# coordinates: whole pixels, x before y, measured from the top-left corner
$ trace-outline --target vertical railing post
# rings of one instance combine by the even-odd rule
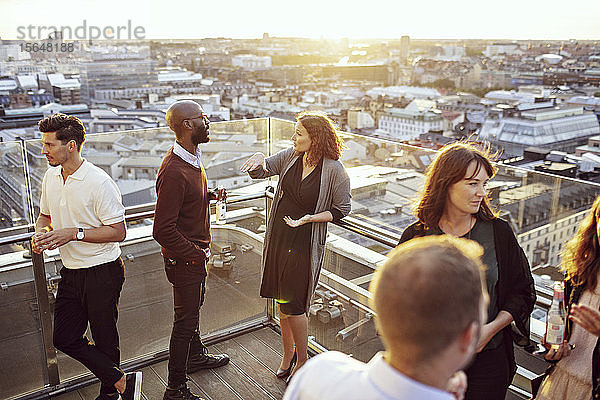
[[[52,335],[53,336],[52,322],[50,308],[50,304],[48,296],[48,287],[44,262],[43,258],[43,254],[37,254],[32,251],[32,259],[35,289],[38,305],[41,330],[46,364],[45,374],[45,380],[48,385],[55,386],[60,383],[56,350],[53,345]]]
[[[36,218],[34,208],[33,196],[31,184],[31,178],[29,164],[27,155],[26,142],[24,139],[19,139],[22,147],[22,155],[24,170],[24,177],[27,197],[26,201],[28,210],[25,210],[25,217],[29,225],[34,224]]]

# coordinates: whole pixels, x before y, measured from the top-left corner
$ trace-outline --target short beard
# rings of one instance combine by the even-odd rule
[[[194,132],[194,133],[191,138],[193,144],[196,146],[202,143],[206,143],[210,140],[208,136],[208,130],[205,125],[203,127],[198,130],[198,132]]]

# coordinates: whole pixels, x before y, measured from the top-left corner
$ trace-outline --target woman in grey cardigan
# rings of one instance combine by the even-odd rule
[[[339,160],[343,145],[334,122],[321,112],[305,112],[299,114],[292,139],[294,146],[267,158],[261,153],[256,153],[242,165],[241,170],[249,173],[252,178],[264,178],[274,175],[280,175],[265,236],[263,254],[263,275],[260,293],[262,297],[273,298],[278,302],[284,355],[276,375],[284,380],[303,365],[307,358],[308,326],[307,314],[311,299],[317,284],[324,254],[327,229],[327,222],[339,220],[350,212],[350,185],[349,178],[342,164]]]

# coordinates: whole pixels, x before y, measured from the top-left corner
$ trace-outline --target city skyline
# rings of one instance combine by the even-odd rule
[[[0,38],[9,39],[40,40],[36,37],[18,35],[24,31],[18,27],[67,26],[74,30],[85,20],[88,26],[107,27],[125,26],[129,23],[143,28],[144,39],[197,39],[209,37],[258,38],[267,32],[270,36],[339,39],[396,39],[405,34],[417,39],[455,39],[556,40],[600,40],[600,26],[596,23],[600,15],[600,2],[585,0],[570,8],[561,0],[523,2],[508,0],[496,6],[482,9],[481,3],[470,0],[459,0],[452,2],[437,0],[417,3],[391,4],[383,0],[373,0],[368,3],[356,0],[322,2],[307,0],[296,6],[281,7],[281,2],[259,0],[252,2],[235,1],[205,4],[183,0],[173,0],[168,3],[150,0],[143,5],[113,0],[99,2],[92,0],[81,1],[67,0],[48,2],[36,0],[1,0],[1,8],[6,18],[0,26]],[[142,39],[140,35],[131,38]]]

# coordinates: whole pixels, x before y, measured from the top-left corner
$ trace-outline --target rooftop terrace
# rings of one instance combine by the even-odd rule
[[[343,159],[353,182],[353,213],[338,224],[330,226],[322,275],[310,312],[309,323],[310,346],[312,354],[329,349],[341,350],[364,362],[382,348],[373,323],[373,313],[368,306],[368,286],[374,271],[397,241],[403,229],[414,220],[409,205],[423,182],[423,168],[431,158],[431,151],[378,139],[348,134],[347,138],[358,144],[346,152]],[[39,140],[0,143],[0,160],[3,166],[0,176],[0,281],[0,327],[0,395],[2,399],[58,398],[62,400],[95,398],[96,389],[93,377],[79,364],[52,348],[51,331],[53,306],[61,263],[58,251],[28,258],[26,247],[37,212],[39,182],[48,165],[34,154],[39,151]],[[227,224],[212,226],[213,239],[206,301],[201,314],[202,335],[213,351],[227,351],[232,357],[231,365],[218,370],[192,374],[193,383],[205,397],[213,399],[279,399],[283,391],[282,383],[273,376],[281,355],[277,329],[278,319],[273,302],[258,297],[262,243],[274,179],[261,183],[244,181],[234,168],[225,175],[223,168],[213,171],[207,167],[209,181],[227,187],[230,195]],[[491,185],[489,196],[513,226],[537,276],[538,301],[531,323],[533,340],[543,335],[545,313],[552,293],[544,276],[555,270],[561,246],[571,236],[600,190],[600,186],[499,164],[498,185]],[[172,320],[172,292],[164,275],[159,246],[151,237],[153,204],[137,204],[127,208],[128,234],[121,247],[126,269],[126,280],[121,297],[119,322],[123,367],[127,370],[142,368],[144,372],[143,392],[146,399],[160,398],[165,384],[167,349]],[[232,135],[244,135],[244,148],[232,146],[228,153],[232,158],[252,150],[272,154],[288,144],[294,128],[294,123],[275,119],[260,119],[211,124],[213,142],[231,142]],[[527,398],[531,379],[543,371],[545,363],[518,349],[519,370],[508,397]],[[112,133],[113,137],[128,135],[138,139],[170,142],[174,139],[165,128]],[[109,148],[89,149],[84,150],[96,156],[114,157],[116,151]],[[117,165],[108,171],[115,180],[126,182]],[[364,179],[376,180],[378,185],[359,184]]]

